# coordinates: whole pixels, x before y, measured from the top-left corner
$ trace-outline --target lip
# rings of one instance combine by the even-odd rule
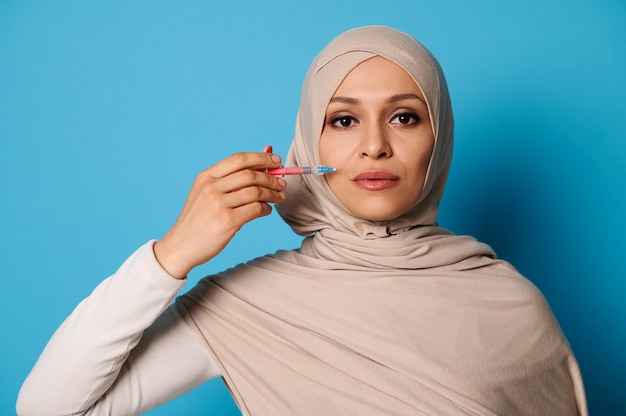
[[[362,172],[352,178],[352,180],[355,184],[363,189],[373,191],[381,191],[392,187],[396,185],[400,178],[395,175],[385,171],[370,170]]]

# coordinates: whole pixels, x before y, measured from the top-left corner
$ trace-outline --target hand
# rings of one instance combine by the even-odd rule
[[[155,256],[163,268],[173,276],[180,279],[185,277],[191,269],[210,260],[223,250],[235,234],[245,223],[270,214],[272,209],[269,203],[279,203],[284,201],[286,197],[284,191],[286,184],[284,180],[265,173],[263,170],[280,166],[281,161],[279,156],[268,153],[237,153],[219,162],[198,175],[190,191],[179,218],[162,239],[154,245]]]

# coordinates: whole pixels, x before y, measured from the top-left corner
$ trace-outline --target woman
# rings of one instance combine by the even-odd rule
[[[275,154],[245,153],[229,157],[197,176],[178,221],[161,241],[145,244],[79,306],[54,335],[22,389],[18,403],[19,414],[137,414],[152,408],[211,378],[223,376],[243,414],[256,415],[466,415],[586,415],[586,403],[578,367],[567,342],[541,293],[509,264],[496,258],[491,248],[471,238],[456,236],[436,225],[437,209],[444,187],[452,155],[453,120],[446,83],[436,59],[410,36],[386,27],[364,27],[347,32],[332,41],[313,62],[305,80],[295,137],[285,165],[329,165],[340,169],[324,178],[312,176],[289,177],[288,183],[263,171],[281,165]],[[190,269],[215,257],[244,223],[269,213],[273,202],[286,222],[305,238],[299,250],[277,252],[204,279],[168,308]]]

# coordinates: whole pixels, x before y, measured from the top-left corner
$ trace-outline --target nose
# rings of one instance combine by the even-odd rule
[[[386,131],[385,126],[378,123],[372,123],[364,129],[362,138],[360,143],[359,156],[362,158],[369,157],[367,158],[378,159],[390,157],[392,154],[392,150],[389,141],[389,132]]]

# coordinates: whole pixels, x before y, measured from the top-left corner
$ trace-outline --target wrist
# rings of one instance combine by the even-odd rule
[[[193,267],[188,266],[182,259],[184,258],[177,254],[165,240],[161,240],[154,243],[153,250],[154,254],[157,261],[166,272],[173,277],[180,280],[184,279]]]

